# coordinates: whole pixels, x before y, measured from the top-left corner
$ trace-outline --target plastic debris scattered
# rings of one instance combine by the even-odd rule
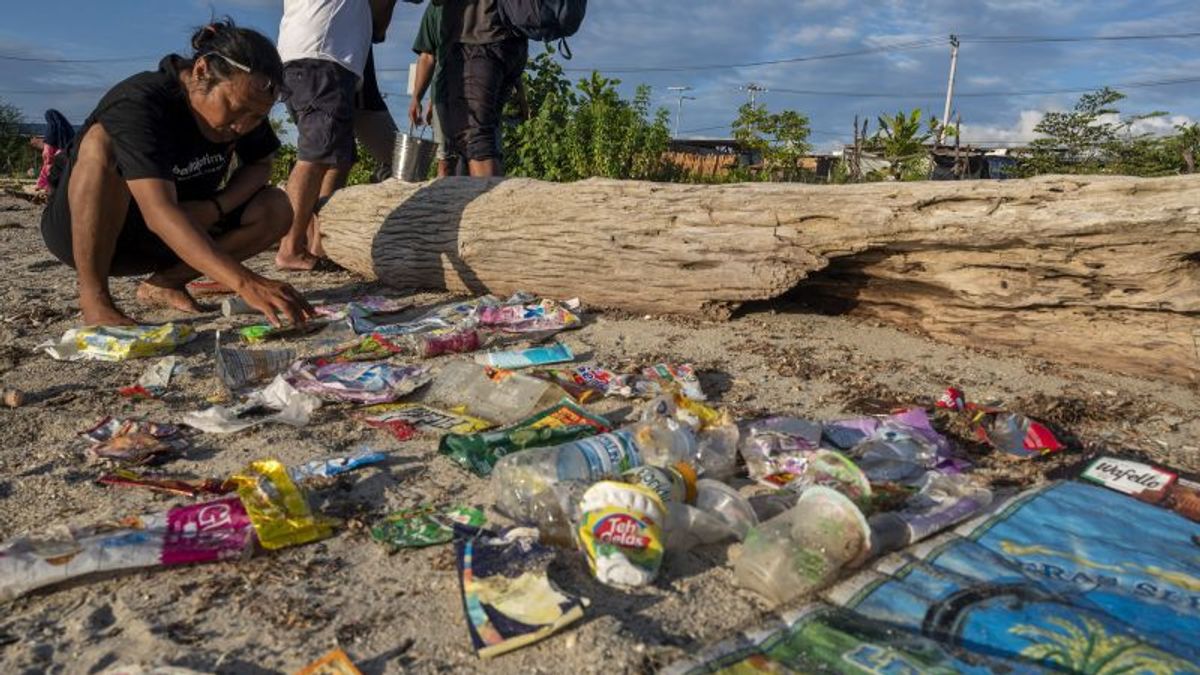
[[[143,421],[106,417],[91,428],[79,433],[87,442],[83,451],[86,458],[91,462],[120,466],[136,466],[152,463],[170,455],[179,454],[191,446],[190,442],[177,426]]]
[[[447,543],[459,538],[477,536],[486,523],[485,514],[477,508],[459,506],[446,508],[425,506],[393,513],[377,523],[371,530],[373,539],[390,547],[393,551],[403,548],[418,548]]]
[[[529,448],[551,446],[610,431],[612,427],[608,421],[581,408],[570,401],[565,400],[558,405],[511,426],[497,430],[464,435],[452,433],[443,436],[439,445],[439,452],[452,459],[464,468],[480,476],[488,476],[500,458],[511,453]]]
[[[297,390],[280,374],[268,387],[251,393],[243,403],[231,407],[214,406],[202,411],[188,413],[183,418],[183,423],[206,433],[233,433],[266,423],[280,423],[301,427],[308,424],[311,414],[321,406],[320,399]]]
[[[422,404],[410,403],[392,403],[372,406],[365,409],[359,418],[369,426],[390,431],[398,440],[407,441],[418,432],[461,434],[472,434],[495,426],[489,422],[463,414],[443,410]]]
[[[565,593],[554,585],[547,576],[547,568],[557,554],[555,550],[539,545],[535,531],[517,529],[500,536],[462,539],[457,544],[461,591],[472,644],[480,658],[494,657],[541,640],[583,617],[584,603],[578,598]]]
[[[303,361],[294,365],[286,375],[289,382],[298,390],[332,401],[345,401],[366,404],[375,404],[391,402],[412,392],[429,383],[432,378],[428,370],[420,366],[395,366],[385,363],[332,363],[324,365]]]
[[[291,349],[261,349],[253,350],[229,348],[222,345],[222,332],[217,330],[215,358],[217,376],[230,391],[235,391],[249,385],[267,381],[286,371],[296,359],[296,351]]]
[[[89,359],[103,361],[121,361],[129,359],[162,356],[173,352],[176,348],[193,340],[195,336],[193,329],[187,324],[166,323],[160,326],[132,326],[128,327],[110,326],[76,328],[68,330],[57,342],[44,343],[38,346],[54,359],[72,361]]]
[[[522,350],[499,352],[489,352],[476,356],[476,362],[486,366],[505,369],[514,369],[546,365],[571,361],[574,359],[574,354],[568,346],[562,343],[557,343],[552,346],[546,347],[536,347]]]

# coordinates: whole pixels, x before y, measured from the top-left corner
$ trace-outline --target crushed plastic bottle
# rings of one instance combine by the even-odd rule
[[[462,359],[447,363],[437,375],[425,396],[427,400],[439,402],[450,408],[464,408],[468,414],[499,424],[512,424],[555,405],[569,395],[562,388],[552,383],[522,374],[488,368]]]

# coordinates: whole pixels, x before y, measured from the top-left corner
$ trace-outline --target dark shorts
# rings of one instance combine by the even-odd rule
[[[180,262],[180,258],[165,242],[149,229],[135,201],[131,198],[123,227],[119,235],[110,268],[111,276],[129,276],[150,273],[166,269]],[[50,252],[62,262],[74,268],[72,227],[67,187],[70,175],[69,164],[60,183],[53,192],[42,217],[41,229],[43,238]],[[226,217],[209,230],[210,235],[216,237],[242,226],[244,211],[253,197],[244,204],[226,213]]]
[[[483,160],[501,157],[500,132],[503,108],[519,81],[527,60],[528,42],[522,37],[499,42],[484,44],[455,44],[448,50],[446,66],[447,108],[446,133],[454,140],[457,147],[468,160]]]
[[[286,63],[284,67],[284,81],[290,92],[287,108],[298,131],[297,155],[299,160],[322,164],[352,164],[355,158],[353,123],[357,78],[351,71],[334,62],[320,59],[302,59]]]

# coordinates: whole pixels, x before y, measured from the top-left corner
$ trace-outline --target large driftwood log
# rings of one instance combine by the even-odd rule
[[[1181,381],[1200,382],[1200,175],[1174,178],[1048,177],[1034,180],[810,186],[793,184],[686,185],[598,180],[559,185],[522,179],[484,181],[459,178],[414,185],[392,182],[343,190],[320,213],[324,247],[333,260],[351,270],[401,289],[446,289],[454,292],[507,294],[519,288],[555,297],[581,297],[587,305],[644,312],[725,314],[746,301],[774,298],[790,291],[808,300],[922,330],[939,340],[985,347],[1014,347],[1040,357]]]

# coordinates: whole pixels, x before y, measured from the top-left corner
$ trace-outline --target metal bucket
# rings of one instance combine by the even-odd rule
[[[425,180],[428,176],[437,151],[437,142],[418,136],[413,136],[413,129],[411,124],[408,133],[402,133],[397,135],[394,155],[393,174],[396,179],[406,182],[419,182]]]

